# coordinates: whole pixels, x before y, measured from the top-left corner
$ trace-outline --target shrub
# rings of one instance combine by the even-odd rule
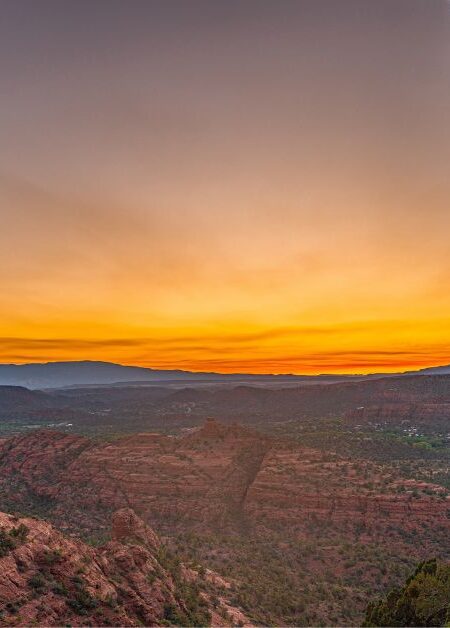
[[[25,524],[21,523],[18,527],[12,528],[9,532],[9,534],[12,538],[17,539],[18,542],[25,542],[26,539],[29,531],[29,529]]]
[[[7,554],[21,543],[25,541],[29,530],[28,527],[21,523],[19,526],[12,528],[7,532],[4,528],[0,528],[0,558],[7,555]]]
[[[75,596],[67,601],[67,603],[77,614],[82,615],[86,615],[90,611],[98,607],[98,601],[94,597],[90,595],[88,591],[84,589],[81,589],[76,592]]]
[[[0,529],[0,557],[6,556],[11,550],[15,548],[16,544],[9,534],[2,529]]]
[[[46,586],[47,585],[47,581],[45,579],[41,574],[38,573],[34,575],[28,580],[28,585],[32,587],[34,589],[38,591],[42,591]]]
[[[414,573],[407,579],[404,587],[390,590],[385,599],[372,602],[367,607],[366,616],[363,626],[446,626],[450,620],[450,564],[440,564],[434,559],[419,564]]]

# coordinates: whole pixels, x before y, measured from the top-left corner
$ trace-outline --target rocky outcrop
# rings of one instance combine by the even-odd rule
[[[112,540],[102,547],[95,549],[78,540],[64,536],[46,522],[0,513],[0,625],[33,625],[42,626],[77,625],[168,625],[173,624],[205,625],[212,622],[216,625],[229,625],[233,623],[233,612],[243,618],[242,612],[223,600],[212,605],[208,594],[203,591],[197,573],[179,564],[173,556],[169,559],[156,534],[129,509],[124,509],[113,515]]]
[[[431,527],[450,530],[450,500],[443,487],[435,487],[439,496],[428,490],[429,494],[417,494],[413,491],[420,488],[420,482],[385,479],[382,469],[374,465],[366,467],[365,474],[371,481],[364,481],[364,471],[355,471],[346,459],[336,457],[331,461],[323,462],[320,453],[313,450],[296,450],[290,447],[272,448],[267,455],[248,493],[245,507],[249,518],[271,527],[279,525],[280,521],[292,532],[296,530],[302,535],[312,521],[323,521],[341,531],[363,526],[372,536],[394,526],[405,531],[419,531]],[[404,487],[404,492],[398,493],[398,486]]]
[[[324,462],[320,452],[293,444],[272,440],[253,430],[236,425],[226,426],[209,419],[204,426],[181,439],[155,434],[134,435],[110,443],[97,445],[82,437],[47,431],[41,431],[7,440],[0,450],[0,494],[19,510],[35,498],[45,501],[49,515],[58,525],[100,530],[105,529],[105,519],[114,509],[131,508],[148,522],[169,534],[177,531],[234,528],[239,531],[250,526],[273,526],[288,525],[291,532],[297,528],[300,535],[312,518],[325,518],[339,528],[361,525],[379,530],[394,524],[400,524],[410,530],[421,530],[423,526],[449,527],[449,501],[440,494],[413,494],[415,487],[405,484],[403,494],[399,490],[399,479],[383,478],[380,469],[367,466],[356,473],[349,468],[353,462],[337,457],[331,462]],[[119,538],[126,538],[126,521],[115,524]]]
[[[143,544],[154,550],[158,550],[161,544],[156,534],[138,517],[132,509],[128,508],[124,508],[114,513],[112,521],[112,526],[111,535],[112,541],[116,541],[120,543],[129,543],[133,541]]]

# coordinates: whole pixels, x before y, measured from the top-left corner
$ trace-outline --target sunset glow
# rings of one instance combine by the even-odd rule
[[[4,88],[0,111],[1,150],[0,159],[0,361],[17,363],[56,360],[105,360],[153,367],[225,372],[298,373],[399,371],[450,363],[450,117],[450,10],[445,1],[263,2],[161,2],[107,3],[36,3],[4,2],[0,27],[0,61]]]

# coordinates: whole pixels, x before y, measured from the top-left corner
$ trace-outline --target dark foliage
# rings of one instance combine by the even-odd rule
[[[441,564],[434,559],[420,564],[414,572],[407,580],[404,587],[391,590],[384,599],[373,602],[368,605],[364,626],[446,626],[450,621],[450,564]]]

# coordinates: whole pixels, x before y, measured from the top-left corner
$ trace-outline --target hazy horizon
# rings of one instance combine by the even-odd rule
[[[444,0],[305,0],[193,1],[74,2],[6,0],[0,6],[0,70],[2,79],[0,181],[0,304],[1,318],[0,361],[4,363],[87,359],[198,371],[306,374],[392,372],[450,364],[450,259],[448,241],[450,229],[448,162],[450,157],[450,4]]]
[[[352,376],[401,374],[418,372],[424,369],[436,369],[449,367],[450,365],[446,364],[436,364],[429,367],[425,367],[417,369],[412,369],[405,371],[378,371],[362,373],[357,372],[342,374],[329,371],[311,374],[311,373],[290,372],[276,373],[259,373],[231,371],[203,371],[192,369],[178,369],[167,367],[165,368],[149,366],[142,366],[138,364],[100,360],[77,359],[79,360],[58,360],[27,362],[4,362],[0,361],[0,366],[44,366],[58,364],[62,365],[75,364],[103,364],[113,366],[137,368],[141,368],[158,371],[164,371],[181,370],[187,373],[200,374],[235,375],[250,376],[308,376],[308,377],[345,375]]]

